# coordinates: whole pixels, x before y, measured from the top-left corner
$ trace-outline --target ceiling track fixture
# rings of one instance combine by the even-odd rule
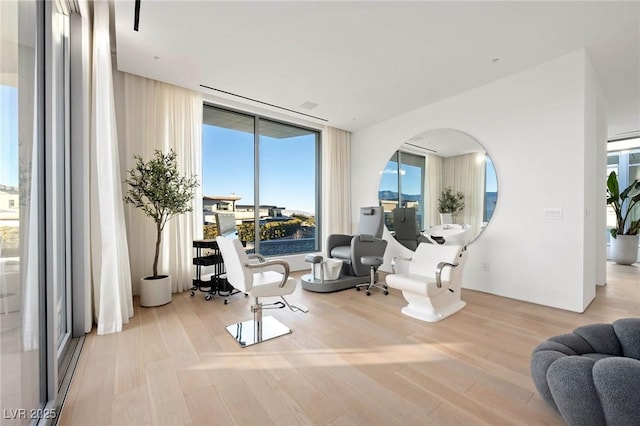
[[[639,137],[640,137],[640,129],[637,130],[629,131],[616,134],[615,136],[608,140],[608,143],[612,143],[626,140],[631,139],[635,139]]]
[[[134,19],[134,25],[133,29],[137,32],[139,27],[140,9],[140,6],[141,0],[135,0]]]
[[[421,149],[435,153],[437,153],[437,151],[418,145],[407,142],[404,143],[407,145],[408,145]]]
[[[287,108],[265,102],[230,92],[204,85],[200,83],[200,87],[240,98],[261,104],[276,108],[290,112],[316,119],[321,121],[328,122],[328,120],[323,118],[304,113]]]
[[[616,135],[618,136],[631,134],[640,133],[640,129],[635,130],[631,131],[630,131],[619,133]]]

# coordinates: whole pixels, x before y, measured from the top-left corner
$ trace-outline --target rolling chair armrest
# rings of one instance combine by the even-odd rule
[[[458,264],[454,264],[447,262],[439,262],[436,268],[436,285],[439,289],[440,288],[442,287],[441,276],[442,271],[445,267],[449,267],[454,268],[458,266]]]
[[[290,268],[289,263],[284,260],[275,259],[256,264],[245,264],[244,266],[250,269],[260,269],[271,266],[281,266],[284,270],[282,278],[280,284],[279,282],[279,287],[283,287],[287,280],[289,276],[290,272]]]

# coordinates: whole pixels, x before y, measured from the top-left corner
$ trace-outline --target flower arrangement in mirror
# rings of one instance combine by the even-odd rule
[[[464,199],[464,194],[460,191],[456,191],[454,192],[450,185],[442,191],[440,196],[438,200],[440,213],[449,213],[453,215],[463,210],[465,206]]]
[[[453,191],[452,186],[448,186],[442,191],[438,201],[438,208],[441,218],[441,224],[446,225],[453,223],[453,219],[457,213],[463,210],[465,206],[464,199],[464,194],[460,191]]]

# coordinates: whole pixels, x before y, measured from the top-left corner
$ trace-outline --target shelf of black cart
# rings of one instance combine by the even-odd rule
[[[217,254],[212,254],[214,255],[209,255],[198,257],[193,258],[193,265],[207,266],[216,264],[221,262],[221,256]]]
[[[213,239],[206,239],[202,240],[194,240],[193,243],[193,247],[196,248],[211,248],[209,249],[217,248],[217,242]]]

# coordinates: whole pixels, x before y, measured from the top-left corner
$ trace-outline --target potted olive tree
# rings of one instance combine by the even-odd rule
[[[453,224],[453,217],[459,212],[463,210],[465,206],[464,201],[464,194],[458,190],[454,192],[450,186],[448,186],[442,191],[438,201],[438,207],[442,224]]]
[[[158,273],[158,264],[162,232],[168,220],[179,214],[192,211],[191,202],[194,196],[194,190],[198,185],[195,176],[184,176],[177,171],[176,154],[172,149],[166,154],[159,150],[155,150],[154,158],[144,162],[141,156],[134,156],[136,163],[134,167],[128,171],[128,177],[125,181],[129,187],[124,199],[126,203],[140,209],[147,216],[153,220],[156,230],[155,252],[151,276],[141,278],[140,297],[140,305],[145,307],[162,305],[171,302],[171,276]]]
[[[612,206],[616,217],[616,226],[610,230],[612,238],[611,241],[611,257],[616,263],[629,265],[637,261],[638,257],[638,250],[640,226],[640,219],[632,220],[634,211],[640,204],[640,180],[637,179],[620,193],[619,184],[615,171],[612,171],[607,180],[607,204]]]

